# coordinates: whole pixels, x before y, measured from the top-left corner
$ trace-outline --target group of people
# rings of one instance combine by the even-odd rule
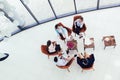
[[[89,55],[85,52],[83,56],[83,54],[78,52],[78,51],[77,49],[77,53],[71,53],[75,55],[70,56],[68,55],[70,51],[68,50],[67,50],[64,52],[59,43],[58,45],[56,41],[54,41],[48,40],[47,43],[47,50],[49,54],[52,54],[56,53],[59,55],[54,57],[54,62],[55,62],[57,66],[64,66],[68,63],[69,63],[70,60],[76,58],[77,62],[77,64],[81,66],[83,68],[87,68],[92,67],[92,64],[93,66],[95,60],[94,55],[95,54],[91,54]],[[60,38],[67,39],[69,38],[69,41],[73,41],[74,40],[72,35],[69,37],[67,31],[67,30],[65,26],[60,24],[56,24],[55,26],[55,30],[57,34],[59,37]],[[83,37],[83,32],[82,34],[81,30],[85,24],[83,20],[83,18],[81,15],[78,19],[74,19],[73,26],[73,32],[75,32],[75,34],[79,35],[80,38]],[[71,43],[70,45],[66,44],[68,47],[71,47]],[[67,56],[64,56],[65,53]]]
[[[82,29],[83,31],[84,26],[86,28],[85,24],[83,20],[83,17],[79,15],[80,16],[74,17],[73,23],[72,30],[75,34],[79,35],[80,38],[84,36],[82,35],[84,35]],[[59,24],[59,23],[55,25],[55,30],[59,37],[63,39],[67,39],[68,37],[68,32],[66,28],[63,24]]]
[[[58,45],[55,41],[53,42],[49,40],[47,42],[47,50],[49,54],[59,53],[57,54],[59,55],[54,57],[54,61],[56,64],[56,65],[60,66],[64,66],[72,59],[76,57],[78,58],[76,58],[77,60],[77,64],[81,66],[79,67],[85,68],[89,68],[93,66],[95,59],[94,54],[90,54],[90,55],[85,52],[84,54],[80,53],[74,54],[73,52],[74,56],[66,56],[66,58],[63,54],[62,48],[61,47],[59,43]],[[66,49],[66,53],[63,53],[67,55],[68,55],[70,51],[67,51]]]

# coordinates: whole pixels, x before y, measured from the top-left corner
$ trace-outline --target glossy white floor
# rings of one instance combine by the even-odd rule
[[[63,48],[65,47],[64,42],[60,41],[57,37],[54,29],[54,25],[59,22],[61,22],[67,26],[71,27],[72,25],[73,20],[73,16],[67,17],[54,21],[43,24],[30,29],[17,34],[13,36],[9,39],[0,43],[0,52],[6,52],[10,54],[10,56],[4,61],[0,62],[0,80],[120,80],[120,75],[119,77],[120,71],[120,48],[120,33],[119,29],[120,25],[120,7],[116,7],[118,8],[114,8],[96,11],[81,14],[84,18],[84,20],[87,26],[86,36],[89,37],[94,37],[95,39],[95,48],[94,52],[92,49],[87,49],[87,52],[96,54],[95,55],[95,66],[94,64],[95,71],[89,70],[91,71],[84,71],[82,74],[81,69],[78,65],[77,66],[76,59],[73,63],[70,68],[70,72],[66,71],[68,70],[63,70],[56,67],[53,61],[53,57],[50,57],[50,59],[40,51],[40,47],[42,44],[46,44],[46,41],[50,39],[51,40],[55,40],[63,46]],[[108,47],[104,50],[103,42],[101,41],[103,36],[107,36],[105,35],[114,35],[116,40],[117,45],[116,48],[110,47]],[[82,41],[77,36],[76,40],[77,39],[79,44],[78,45],[79,52],[83,52],[83,48]]]

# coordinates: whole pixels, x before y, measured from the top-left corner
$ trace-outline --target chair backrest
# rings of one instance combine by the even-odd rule
[[[76,15],[75,17],[74,15],[73,21],[77,20],[78,19],[84,20],[82,19],[84,18],[80,15]]]
[[[69,28],[65,26],[60,22],[59,24],[58,22],[58,26],[61,26],[67,30],[68,34],[68,36],[70,36],[72,32],[73,31]],[[65,40],[65,38],[60,38],[63,40]]]
[[[75,32],[75,28],[74,21],[78,19],[84,20],[82,19],[84,18],[80,15],[76,15],[78,16],[74,16],[73,20],[73,24],[72,31]],[[81,32],[85,32],[86,30],[87,29],[85,24],[83,24],[83,28],[79,31]]]
[[[59,68],[64,69],[68,69],[69,68],[72,63],[74,59],[73,57],[65,66],[61,66],[55,65]],[[70,70],[68,70],[68,71],[69,71]]]
[[[48,59],[50,55],[51,56],[59,55],[58,54],[57,52],[50,54],[47,50],[47,45],[41,45],[41,49],[42,53],[43,53],[47,55],[48,55]]]
[[[83,24],[83,26],[81,30],[79,31],[81,32],[85,32],[86,30],[87,29],[85,24]]]
[[[41,51],[47,55],[49,55],[48,51],[47,50],[47,45],[41,45]]]

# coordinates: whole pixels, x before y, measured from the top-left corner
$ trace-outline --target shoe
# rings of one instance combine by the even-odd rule
[[[77,57],[77,54],[75,54],[74,57]]]
[[[69,50],[66,50],[66,53],[69,54]]]
[[[81,54],[83,56],[84,56],[82,52]]]
[[[81,39],[83,36],[78,37]]]
[[[9,55],[8,53],[4,53],[5,56],[1,58],[0,57],[0,61],[2,61],[6,59]]]

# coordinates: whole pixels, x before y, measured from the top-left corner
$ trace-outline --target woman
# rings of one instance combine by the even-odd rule
[[[61,49],[60,45],[55,42],[51,42],[49,39],[47,42],[47,47],[48,53],[52,54],[53,53],[60,52],[61,50]]]
[[[78,35],[81,37],[79,38],[83,37],[83,33],[81,32],[84,32],[84,28],[86,31],[86,27],[85,24],[83,20],[83,17],[81,16],[76,16],[74,17],[73,28],[73,32],[74,32]]]
[[[63,40],[65,40],[68,36],[68,34],[66,28],[65,28],[61,25],[60,24],[56,24],[55,26],[55,30],[59,37]]]

